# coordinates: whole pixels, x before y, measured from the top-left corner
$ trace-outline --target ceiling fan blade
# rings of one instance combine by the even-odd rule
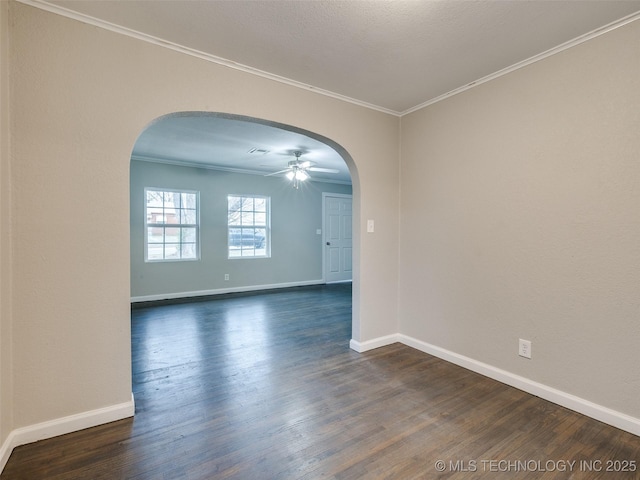
[[[299,167],[304,169],[308,169],[314,164],[310,161],[305,161],[303,162],[299,162]]]
[[[339,173],[339,170],[335,169],[322,168],[318,167],[311,167],[307,169],[310,171],[328,173],[335,173],[333,174]]]
[[[290,169],[289,168],[278,171],[270,173],[263,176],[272,176],[284,173],[290,171]]]

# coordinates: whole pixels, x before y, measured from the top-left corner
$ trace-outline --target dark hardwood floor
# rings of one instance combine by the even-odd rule
[[[0,478],[11,479],[376,479],[484,478],[489,479],[640,479],[640,437],[634,436],[400,344],[396,344],[361,354],[350,351],[351,285],[334,285],[286,290],[258,295],[234,295],[206,301],[133,309],[132,316],[133,387],[136,403],[136,417],[16,448]]]

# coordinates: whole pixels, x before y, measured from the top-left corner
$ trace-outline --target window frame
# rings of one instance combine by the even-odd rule
[[[260,259],[271,258],[271,228],[270,224],[271,218],[271,196],[252,194],[227,194],[227,217],[226,221],[227,229],[227,257],[229,260],[250,259]],[[246,249],[254,251],[252,255],[243,255],[244,250],[242,247],[242,243],[244,236],[243,230],[249,230],[251,229],[255,230],[260,229],[265,231],[264,240],[264,254],[256,255],[255,242],[252,249]],[[241,209],[238,211],[241,218],[240,224],[231,224],[231,211],[230,210],[232,198],[240,198],[241,205],[243,205],[243,199],[252,199],[254,203],[257,198],[265,201],[265,212],[255,211],[255,203],[253,209],[248,211]],[[241,255],[232,255],[231,233],[232,229],[240,229],[240,243]],[[248,225],[243,225],[243,212],[249,213],[250,212],[254,214],[254,222]],[[265,213],[265,224],[255,223],[255,213]]]
[[[144,192],[144,211],[143,215],[144,221],[144,259],[145,263],[182,262],[200,261],[200,192],[195,190],[155,187],[145,187]],[[163,245],[163,258],[149,258],[149,228],[195,228],[195,242],[183,242],[182,240],[176,244],[181,246],[185,244],[195,243],[195,256],[192,258],[165,258],[167,243],[172,244],[176,242],[166,242],[166,237],[163,232],[163,243],[152,242],[151,245]],[[166,218],[164,202],[164,193],[184,194],[195,195],[195,223],[167,223]],[[148,191],[159,192],[163,194],[163,222],[148,222]],[[183,210],[182,206],[177,209]],[[182,248],[180,250],[182,256]]]

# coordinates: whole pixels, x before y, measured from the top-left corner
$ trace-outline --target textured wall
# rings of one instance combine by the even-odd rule
[[[402,118],[401,228],[399,309],[401,333],[627,414],[640,418],[640,373],[638,369],[640,336],[640,213],[640,21],[621,28]],[[531,339],[533,356],[530,361],[517,356],[517,338]]]

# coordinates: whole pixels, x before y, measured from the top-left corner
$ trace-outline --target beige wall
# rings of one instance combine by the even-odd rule
[[[636,22],[402,118],[400,281],[399,290],[400,331],[406,335],[638,418],[640,414],[640,353],[640,97],[640,22]],[[533,356],[530,361],[517,356],[517,338],[531,339]]]
[[[237,71],[20,4],[12,3],[12,151],[14,271],[13,315],[14,347],[14,428],[130,400],[131,393],[129,311],[129,158],[137,136],[151,120],[174,111],[206,111],[239,114],[288,124],[328,137],[344,148],[358,168],[353,170],[356,239],[360,272],[354,276],[354,339],[361,340],[397,332],[397,304],[398,118]],[[376,234],[359,235],[366,218],[376,219]]]
[[[10,209],[9,140],[9,48],[8,3],[0,1],[0,267],[0,437],[0,445],[4,442],[11,430],[12,398],[11,349],[11,296],[10,283],[11,279],[10,234]]]

